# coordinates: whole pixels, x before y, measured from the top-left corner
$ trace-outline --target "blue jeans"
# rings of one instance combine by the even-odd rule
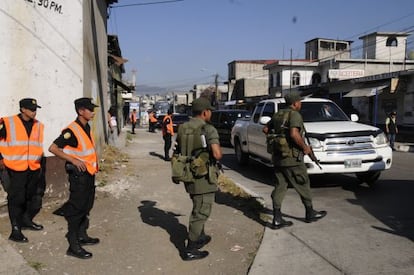
[[[394,144],[396,135],[395,133],[393,134],[389,133],[388,136],[389,143],[391,148],[394,149]]]

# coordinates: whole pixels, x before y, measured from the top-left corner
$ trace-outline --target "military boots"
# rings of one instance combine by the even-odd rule
[[[188,261],[202,259],[208,256],[210,252],[206,251],[202,251],[198,250],[199,244],[198,242],[193,242],[195,241],[188,240],[188,243],[186,248],[184,252],[183,259],[184,261]]]
[[[211,236],[205,234],[203,229],[200,237],[199,238],[196,243],[196,248],[199,249],[200,249],[209,243],[211,240],[212,239]]]
[[[82,248],[79,242],[77,234],[69,233],[69,231],[66,235],[67,238],[69,243],[69,247],[67,250],[66,254],[70,256],[76,257],[82,259],[88,259],[92,257],[92,253],[89,252]]]
[[[310,207],[306,207],[306,209],[305,222],[309,223],[314,222],[326,216],[327,214],[327,212],[325,211],[315,211],[311,205]]]
[[[274,209],[273,212],[273,220],[271,225],[270,226],[271,229],[276,230],[284,227],[288,227],[293,225],[293,222],[284,220],[282,217],[282,213],[281,213],[280,209]]]
[[[9,240],[16,241],[14,242],[27,243],[28,241],[28,239],[22,234],[21,229],[19,226],[15,225],[12,226],[12,231],[9,237]]]

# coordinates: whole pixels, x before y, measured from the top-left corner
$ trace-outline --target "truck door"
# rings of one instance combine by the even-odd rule
[[[259,102],[261,103],[258,103],[252,115],[250,122],[247,127],[247,138],[248,142],[249,152],[253,154],[256,154],[259,144],[257,144],[258,140],[257,139],[257,135],[256,131],[258,131],[261,126],[259,122],[260,117],[264,106],[266,104],[263,102]]]
[[[254,119],[255,123],[250,124],[248,135],[249,139],[249,145],[252,145],[251,153],[266,159],[270,159],[272,157],[267,152],[266,137],[262,130],[264,126],[259,123],[260,117],[265,116],[272,117],[275,112],[275,103],[270,101],[268,102],[264,102],[261,110],[260,115],[257,116],[257,121],[255,117]]]

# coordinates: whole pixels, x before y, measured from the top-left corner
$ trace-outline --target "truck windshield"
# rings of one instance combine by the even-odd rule
[[[300,112],[302,115],[304,122],[310,122],[331,121],[349,121],[349,119],[345,113],[335,104],[331,102],[302,102],[302,107]]]

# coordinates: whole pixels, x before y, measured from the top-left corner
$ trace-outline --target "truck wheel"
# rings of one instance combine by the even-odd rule
[[[235,152],[238,164],[241,165],[246,165],[248,162],[248,158],[249,158],[248,154],[244,153],[241,148],[240,142],[238,141],[236,141],[235,146]]]
[[[368,172],[356,173],[356,177],[357,177],[361,184],[365,182],[371,187],[375,185],[377,181],[380,176],[381,172],[379,171],[372,171]]]

